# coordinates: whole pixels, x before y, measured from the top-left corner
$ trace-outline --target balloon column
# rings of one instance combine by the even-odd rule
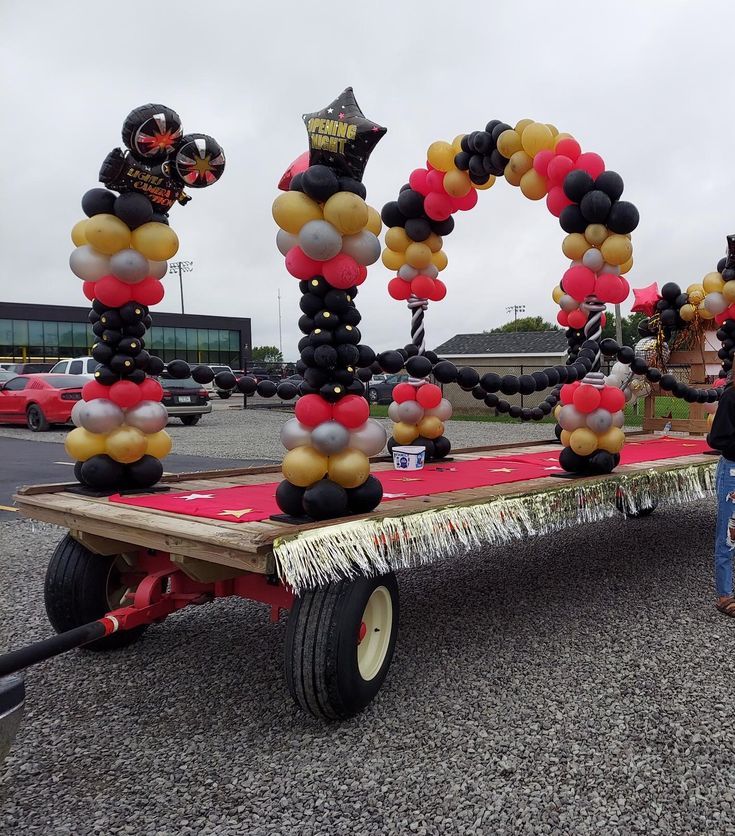
[[[382,259],[385,266],[398,273],[387,285],[392,298],[406,301],[412,312],[412,340],[423,352],[423,317],[430,301],[443,300],[448,288],[437,276],[448,264],[442,241],[454,228],[453,214],[475,207],[479,190],[489,189],[501,175],[531,200],[546,198],[546,205],[566,233],[561,250],[572,262],[552,295],[561,308],[557,321],[568,329],[570,366],[582,358],[581,372],[600,369],[599,347],[607,303],[620,303],[628,297],[629,285],[623,275],[633,265],[630,233],[638,226],[639,215],[635,205],[622,200],[623,180],[616,172],[607,170],[600,155],[583,151],[571,134],[559,133],[555,126],[524,119],[513,126],[494,119],[484,129],[456,137],[452,142],[438,141],[428,146],[426,167],[414,170],[395,201],[385,204],[381,217],[388,227]],[[515,407],[504,408],[495,391],[510,395],[520,391],[528,393],[564,382],[564,375],[548,369],[536,376],[502,379],[488,381],[489,389],[480,387],[476,395],[494,409],[514,415]],[[539,420],[555,403],[553,397],[544,401],[544,409],[527,416]],[[583,467],[583,459],[565,456],[566,464]],[[520,407],[518,417],[525,417]]]
[[[287,451],[282,468],[284,477],[275,494],[279,506],[286,515],[323,519],[373,510],[383,497],[381,483],[370,475],[369,456],[378,454],[385,446],[385,432],[379,423],[371,420],[358,369],[367,369],[376,360],[372,349],[362,344],[358,325],[361,318],[354,301],[358,286],[365,281],[368,266],[380,257],[378,234],[382,226],[377,212],[366,204],[362,175],[370,154],[386,130],[364,117],[351,88],[347,89],[323,110],[303,116],[309,140],[309,160],[297,159],[281,180],[280,187],[289,190],[275,199],[271,212],[278,226],[277,244],[289,273],[300,281],[301,296],[299,327],[304,336],[299,343],[300,359],[296,369],[303,375],[294,417],[284,425],[280,436]]]
[[[76,428],[67,435],[65,449],[76,460],[75,476],[84,487],[100,491],[150,487],[160,479],[163,469],[160,460],[171,450],[171,440],[164,428],[169,420],[162,400],[162,386],[153,378],[165,368],[161,360],[146,352],[144,336],[151,325],[149,307],[161,301],[165,293],[161,280],[167,273],[167,261],[178,251],[178,238],[168,224],[167,212],[175,202],[186,203],[183,187],[202,188],[217,182],[225,167],[223,150],[212,138],[202,134],[183,135],[179,115],[163,105],[149,104],[132,110],[124,122],[122,137],[127,150],[113,149],[103,163],[99,178],[108,188],[93,188],[82,197],[82,208],[87,218],[77,222],[71,233],[76,248],[70,256],[70,268],[83,282],[83,292],[92,303],[89,318],[97,340],[90,351],[99,364],[71,415]]]

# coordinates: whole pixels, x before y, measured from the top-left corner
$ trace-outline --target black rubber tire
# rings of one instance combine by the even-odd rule
[[[50,430],[50,426],[40,406],[36,404],[30,404],[26,411],[27,427],[33,432],[41,432]]]
[[[47,615],[52,626],[58,634],[96,620],[105,615],[110,609],[107,597],[108,578],[116,556],[95,555],[68,534],[59,543],[53,554],[47,570],[44,588],[44,599]],[[148,625],[144,625],[130,630],[123,630],[84,646],[84,649],[103,651],[125,647],[140,638]]]
[[[367,400],[372,404],[378,404],[379,400],[379,395],[377,390],[370,387],[367,391]]]
[[[352,581],[344,580],[306,592],[296,598],[288,620],[284,654],[287,686],[297,705],[322,720],[342,720],[358,714],[374,699],[385,679],[392,660],[398,631],[399,609],[398,585],[394,573],[374,578],[360,577]],[[366,680],[360,675],[357,658],[357,637],[366,603],[374,590],[383,585],[390,593],[393,613],[390,640],[382,666],[372,680]]]
[[[231,397],[232,392],[228,391],[218,391],[218,396],[222,399],[227,399]]]
[[[183,425],[188,426],[193,426],[199,423],[202,415],[188,415],[179,417]]]

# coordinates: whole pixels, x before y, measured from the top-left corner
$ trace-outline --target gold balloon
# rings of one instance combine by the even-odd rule
[[[562,408],[562,404],[558,404],[554,407],[553,416],[553,417],[558,419],[559,414]]]
[[[329,456],[328,465],[328,478],[345,488],[354,488],[363,484],[370,474],[370,466],[368,457],[361,451],[354,448],[347,448],[339,453]]]
[[[455,168],[445,173],[443,180],[443,185],[446,192],[450,195],[458,198],[466,196],[472,188],[472,184],[467,172]]]
[[[593,431],[587,428],[578,428],[573,431],[570,436],[570,446],[573,451],[579,455],[584,456],[591,455],[598,447],[598,437]]]
[[[440,437],[444,431],[444,424],[437,416],[426,416],[419,422],[418,427],[419,435],[426,438],[433,439]]]
[[[457,153],[452,144],[444,141],[436,141],[429,146],[427,153],[427,160],[434,168],[440,171],[447,172],[454,168],[454,158]]]
[[[701,303],[697,309],[700,317],[700,318],[706,320],[713,320],[716,315],[712,312]]]
[[[87,219],[85,226],[85,235],[87,242],[96,250],[105,254],[111,255],[130,246],[131,238],[131,232],[129,228],[122,220],[111,214],[99,214]]]
[[[525,197],[532,200],[539,200],[547,195],[547,180],[532,168],[521,177],[520,188]]]
[[[512,167],[510,161],[505,165],[504,174],[505,178],[508,183],[513,186],[519,187],[523,173],[516,172]],[[521,151],[516,153],[526,153]]]
[[[146,453],[147,441],[146,435],[137,428],[123,425],[108,434],[105,447],[106,453],[117,462],[127,464],[137,461]]]
[[[735,302],[735,280],[732,280],[725,283],[722,290],[723,295],[728,302],[731,303]]]
[[[82,427],[78,427],[69,432],[64,441],[64,446],[67,453],[71,458],[77,461],[85,461],[93,456],[105,453],[107,435],[92,433]]]
[[[87,218],[85,218],[77,222],[72,229],[71,234],[72,240],[76,247],[82,246],[88,243],[85,233]]]
[[[302,192],[296,191],[290,191],[278,196],[272,204],[272,216],[279,227],[285,231],[294,234],[298,234],[302,227],[309,221],[323,219],[323,213],[320,205]]]
[[[465,136],[465,134],[459,134],[454,138],[452,142],[452,146],[455,150],[455,154],[462,151],[461,143]]]
[[[375,208],[368,206],[368,221],[365,228],[377,236],[379,235],[382,229],[382,220],[379,213]]]
[[[405,255],[405,259],[408,264],[416,269],[422,269],[428,266],[432,261],[433,254],[429,247],[423,243],[413,242],[407,249]]]
[[[324,206],[324,219],[330,223],[343,235],[351,235],[356,234],[364,229],[368,221],[368,208],[366,203],[359,195],[349,192],[338,192],[328,199]]]
[[[722,292],[725,283],[722,277],[721,273],[713,271],[705,275],[703,279],[702,284],[705,293]]]
[[[515,153],[522,149],[521,138],[518,132],[512,129],[504,130],[498,137],[497,142],[497,149],[504,157],[509,158]]]
[[[705,295],[704,288],[700,285],[690,285],[687,290],[689,301],[692,305],[696,306],[700,305],[703,300]]]
[[[627,260],[627,261],[620,265],[619,264],[620,269],[620,273],[623,274],[627,273],[632,269],[634,262],[632,257]]]
[[[607,227],[602,224],[589,224],[585,231],[584,236],[589,243],[599,248],[608,236],[610,234]]]
[[[569,447],[571,442],[571,432],[564,430],[562,430],[560,436],[560,441],[563,446]]]
[[[600,247],[604,260],[611,265],[622,265],[632,256],[632,244],[630,240],[622,235],[614,234],[607,237]]]
[[[552,292],[552,298],[554,302],[558,304],[562,296],[566,295],[560,285],[557,285]]]
[[[556,137],[559,133],[558,129],[552,124],[550,123],[546,123],[546,127],[551,131],[552,137]]]
[[[625,441],[625,435],[622,429],[617,427],[611,427],[597,438],[598,448],[614,454],[620,452],[624,445]]]
[[[311,446],[301,446],[289,451],[285,456],[282,463],[282,472],[285,478],[293,484],[302,487],[307,487],[323,478],[327,474],[328,464],[328,458]]]
[[[432,253],[435,253],[442,249],[443,244],[443,238],[435,233],[431,233],[427,239],[423,243],[428,246]]]
[[[146,436],[146,454],[161,459],[165,458],[170,452],[172,448],[172,438],[164,429]]]
[[[148,222],[135,229],[132,234],[132,246],[148,259],[154,261],[165,261],[173,257],[178,250],[179,244],[178,238],[174,230],[165,224],[156,222]]]
[[[417,425],[400,422],[393,425],[393,437],[399,445],[407,445],[414,441],[419,435]]]
[[[521,142],[523,150],[532,157],[541,152],[539,151],[552,149],[554,138],[550,130],[545,124],[539,123],[533,123],[525,127],[521,135]]]
[[[384,238],[386,247],[395,252],[405,252],[408,247],[413,243],[412,239],[408,237],[403,227],[392,227],[386,232],[385,239]]]
[[[585,252],[590,249],[590,245],[584,235],[580,233],[570,233],[564,239],[562,245],[562,251],[566,257],[572,260],[581,260]]]
[[[691,304],[684,304],[679,310],[679,314],[682,320],[686,322],[690,322],[694,320],[696,311],[695,307]],[[735,282],[732,283],[735,285]]]
[[[496,175],[489,175],[488,180],[483,184],[472,184],[476,190],[486,190],[492,187],[496,181]]]
[[[515,131],[521,136],[526,127],[534,123],[535,120],[526,118],[518,121],[518,122],[515,126]]]
[[[406,254],[394,251],[388,248],[385,248],[382,253],[381,258],[382,262],[387,269],[397,271],[405,262],[405,255]]]
[[[441,271],[445,269],[448,263],[448,259],[443,249],[431,254],[431,263],[436,266],[437,270]]]
[[[509,165],[513,173],[519,176],[519,186],[520,184],[520,176],[521,176],[532,169],[533,163],[532,157],[528,155],[529,154],[522,150],[513,154],[509,160],[508,166]]]

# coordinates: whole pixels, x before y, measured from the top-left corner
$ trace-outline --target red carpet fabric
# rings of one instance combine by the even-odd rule
[[[501,458],[483,457],[467,461],[454,461],[427,465],[423,470],[414,472],[388,470],[374,473],[383,485],[385,501],[449,492],[535,479],[564,472],[558,463],[558,455],[550,451]],[[237,522],[261,521],[281,512],[274,499],[278,481],[266,484],[248,485],[179,493],[163,493],[135,496],[111,495],[111,502],[199,517]],[[640,442],[628,442],[622,452],[621,464],[629,464],[699,454],[710,448],[703,440],[663,438]]]

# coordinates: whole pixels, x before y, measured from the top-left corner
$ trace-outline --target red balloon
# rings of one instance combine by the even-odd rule
[[[557,321],[561,326],[565,328],[569,327],[568,313],[564,310],[560,310],[557,314]]]
[[[582,329],[586,323],[588,318],[586,313],[580,310],[574,310],[568,313],[568,326],[577,329]]]
[[[573,161],[577,160],[581,152],[581,148],[578,142],[572,138],[564,138],[557,143],[555,149],[557,155],[563,155],[569,158]]]
[[[113,276],[109,275],[101,278],[95,284],[95,296],[105,305],[111,308],[121,307],[132,299],[132,286],[125,283]]]
[[[82,388],[82,397],[84,401],[89,401],[101,398],[109,399],[110,387],[101,384],[95,380],[89,380]]]
[[[296,402],[295,407],[295,417],[303,424],[308,427],[315,427],[324,422],[332,419],[333,408],[332,405],[320,396],[315,394],[309,394],[300,397]]]
[[[155,379],[148,377],[138,386],[141,394],[141,400],[161,401],[163,397],[163,389],[160,383]]]
[[[448,195],[438,193],[433,191],[425,197],[424,206],[424,212],[431,220],[440,221],[446,220],[451,214],[453,209],[453,201]]]
[[[295,175],[304,171],[309,167],[310,151],[305,151],[294,160],[282,176],[278,184],[278,189],[285,191],[289,191],[290,182]]]
[[[409,184],[413,190],[414,190],[425,196],[431,191],[428,181],[429,170],[420,168],[413,171],[409,177]]]
[[[588,414],[599,408],[601,401],[601,396],[600,392],[596,387],[582,383],[573,394],[572,403],[579,413]]]
[[[628,297],[630,289],[628,282],[624,277],[611,274],[604,273],[597,276],[595,287],[595,295],[603,302],[614,304],[620,304]]]
[[[141,391],[142,387],[128,380],[120,380],[113,384],[109,389],[109,398],[120,407],[124,409],[133,407],[143,399]]]
[[[600,407],[612,413],[618,412],[624,408],[625,404],[625,396],[622,390],[612,386],[605,386],[601,393]]]
[[[411,283],[399,277],[394,277],[388,284],[388,291],[390,296],[395,299],[400,301],[407,300],[411,294]]]
[[[543,177],[548,177],[548,168],[550,161],[555,158],[555,153],[550,150],[542,150],[536,154],[536,155],[533,159],[533,167],[537,173]]]
[[[288,252],[285,258],[285,264],[286,268],[291,275],[300,280],[307,280],[321,273],[321,263],[310,258],[302,251],[300,247],[293,247]]]
[[[596,274],[590,269],[581,265],[569,268],[563,275],[561,284],[565,293],[571,296],[577,301],[582,302],[585,298],[593,293],[595,288]]]
[[[607,318],[606,313],[603,313],[601,317],[601,327],[603,328],[605,327],[607,322]]]
[[[580,381],[574,381],[576,382],[564,384],[561,388],[560,397],[562,404],[567,405],[572,403],[574,393],[580,385]]]
[[[427,185],[430,192],[436,192],[443,195],[446,195],[443,184],[444,173],[430,168],[427,175]]]
[[[425,409],[432,409],[438,406],[442,399],[442,391],[440,387],[434,384],[426,383],[418,388],[416,395],[417,402]]]
[[[453,201],[455,207],[462,211],[467,211],[473,208],[477,204],[478,198],[478,194],[476,189],[470,187],[470,191],[464,196],[460,198],[454,198]]]
[[[573,160],[568,156],[558,153],[548,164],[547,171],[547,175],[550,185],[555,186],[561,186],[566,176],[574,167]]]
[[[566,196],[561,186],[554,186],[549,191],[547,195],[546,202],[547,207],[552,215],[559,217],[563,209],[573,202]]]
[[[139,283],[132,286],[132,294],[133,300],[147,306],[151,306],[157,304],[164,298],[165,292],[164,287],[161,281],[152,277],[148,277]]]
[[[399,383],[394,386],[392,393],[393,400],[397,403],[402,403],[406,401],[416,400],[416,388],[409,383],[405,382],[403,383]]]
[[[95,297],[95,283],[90,281],[84,281],[82,286],[83,292],[85,296],[89,301],[93,301]]]
[[[366,280],[368,271],[366,266],[358,264],[358,278],[355,284],[360,286]]]
[[[429,297],[431,301],[440,301],[446,297],[447,291],[446,285],[439,279],[434,279],[434,288],[433,295]]]
[[[411,281],[411,292],[418,297],[424,299],[430,299],[434,291],[434,279],[424,275],[419,275]]]
[[[368,420],[370,413],[370,408],[368,402],[364,397],[357,395],[348,395],[335,403],[333,407],[333,419],[349,429],[355,429],[361,426]]]
[[[354,258],[346,254],[341,253],[328,261],[321,263],[321,274],[332,287],[343,290],[360,283],[360,265],[358,265]]]
[[[586,152],[578,157],[575,163],[575,168],[586,171],[592,178],[597,178],[605,169],[605,164],[602,158],[597,154],[593,152]]]

